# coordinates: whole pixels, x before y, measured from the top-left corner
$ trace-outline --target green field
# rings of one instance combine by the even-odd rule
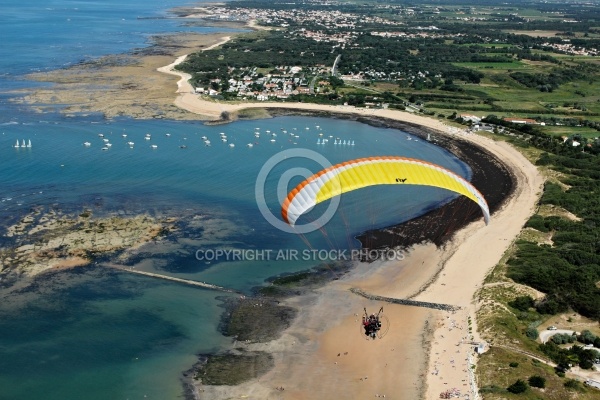
[[[557,136],[562,136],[579,135],[586,138],[596,138],[600,136],[600,132],[594,129],[588,127],[566,126],[545,126],[544,131],[550,134]]]

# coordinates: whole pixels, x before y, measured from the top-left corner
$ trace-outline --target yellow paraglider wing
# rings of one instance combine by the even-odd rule
[[[390,156],[391,157],[372,157],[353,160],[336,165],[321,171],[302,182],[289,193],[282,207],[282,219],[293,226],[298,218],[305,212],[317,204],[343,193],[373,185],[417,185],[432,186],[449,190],[467,197],[479,205],[483,213],[486,225],[490,218],[488,205],[479,191],[463,178],[440,166],[416,159]]]

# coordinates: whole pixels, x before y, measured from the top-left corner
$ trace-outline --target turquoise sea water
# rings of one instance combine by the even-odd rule
[[[398,155],[429,160],[468,177],[469,168],[440,148],[396,130],[371,127],[357,122],[313,117],[281,117],[257,121],[243,121],[218,127],[189,122],[118,119],[110,122],[97,117],[66,118],[57,114],[37,114],[11,101],[14,89],[36,85],[23,77],[26,73],[63,67],[83,60],[145,46],[150,35],[184,31],[214,32],[213,28],[189,28],[169,16],[167,8],[182,5],[179,1],[68,1],[64,0],[19,2],[6,0],[0,14],[0,35],[4,40],[0,50],[0,221],[2,229],[36,207],[77,213],[88,207],[97,215],[113,213],[183,216],[182,233],[145,247],[128,262],[137,268],[221,285],[247,292],[275,274],[308,268],[319,260],[197,260],[195,252],[222,248],[272,250],[347,249],[359,246],[352,236],[368,228],[379,227],[409,219],[450,198],[448,194],[431,188],[399,190],[389,187],[370,188],[345,195],[332,221],[323,230],[300,236],[279,232],[262,217],[255,199],[255,180],[265,161],[282,150],[300,148],[317,151],[333,164],[365,156]],[[181,373],[195,363],[196,354],[217,351],[231,342],[216,331],[221,311],[216,293],[93,266],[49,276],[30,288],[8,296],[0,291],[0,399],[133,399],[142,398],[173,399],[181,396]],[[292,168],[303,168],[315,172],[323,168],[308,159],[283,160],[271,172],[264,187],[268,207],[278,216],[280,204],[276,194],[279,178]],[[320,214],[326,205],[318,205],[303,221]],[[32,141],[32,148],[14,148],[15,142]],[[102,134],[113,146],[103,152]],[[356,145],[333,145],[337,137]],[[331,136],[329,143],[318,146],[317,139]],[[213,144],[207,148],[200,137],[207,136]],[[219,140],[221,131],[228,136],[228,144]],[[289,185],[299,184],[301,177],[293,177]]]

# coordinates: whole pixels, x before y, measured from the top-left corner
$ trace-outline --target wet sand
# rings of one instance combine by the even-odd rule
[[[98,113],[110,118],[125,116],[142,119],[162,118],[167,119],[192,120],[205,119],[173,105],[173,97],[179,77],[162,73],[156,70],[170,63],[179,56],[210,47],[228,38],[227,34],[216,33],[207,35],[195,34],[171,35],[155,39],[155,45],[139,53],[110,56],[73,66],[69,68],[43,73],[28,75],[29,79],[45,82],[51,82],[52,86],[40,89],[20,91],[25,95],[14,100],[27,104],[41,112],[49,110],[57,110],[67,115],[87,114]]]

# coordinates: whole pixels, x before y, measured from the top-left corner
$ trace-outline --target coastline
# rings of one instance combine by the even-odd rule
[[[463,150],[473,150],[473,146],[494,157],[478,159],[477,168],[494,167],[507,173],[514,187],[502,189],[495,181],[486,194],[495,196],[491,206],[494,211],[490,225],[485,227],[476,210],[460,229],[437,237],[439,242],[419,244],[427,239],[429,231],[420,236],[411,236],[406,232],[414,232],[430,226],[439,216],[439,209],[409,222],[390,229],[378,230],[377,235],[391,230],[409,239],[402,244],[412,246],[405,260],[393,263],[359,264],[348,276],[333,282],[305,297],[282,302],[293,307],[306,307],[280,339],[266,344],[254,345],[247,349],[266,351],[274,355],[276,368],[260,378],[234,387],[208,387],[199,385],[203,390],[201,398],[218,398],[247,395],[258,398],[278,395],[274,388],[285,388],[285,398],[312,398],[314,393],[323,398],[344,394],[350,396],[370,396],[386,393],[389,399],[438,398],[441,393],[455,388],[463,394],[470,392],[473,399],[478,393],[472,366],[476,364],[475,343],[480,341],[476,328],[474,296],[487,274],[495,265],[512,242],[534,209],[544,181],[534,165],[508,144],[472,135],[449,138],[455,147],[468,144]],[[390,318],[398,330],[381,340],[381,344],[367,343],[367,347],[358,347],[362,340],[356,331],[360,312],[364,306],[371,311],[382,306],[391,311]],[[402,299],[407,298],[427,302],[451,304],[462,308],[456,312],[432,311],[365,300],[349,292],[350,287],[357,287],[371,294]],[[405,364],[394,364],[397,373],[367,382],[359,379],[359,371],[381,371],[381,363],[391,365],[397,354],[404,354],[403,360],[412,364],[410,377],[399,378],[398,372],[407,370]],[[373,354],[373,358],[347,357],[341,361],[334,355],[346,352],[348,347]],[[469,205],[458,200],[441,208],[458,210]],[[407,352],[410,348],[420,347],[419,343],[426,343],[420,354]],[[491,179],[485,174],[479,177],[474,169],[474,179]],[[404,392],[398,394],[397,387],[406,388]],[[411,387],[416,380],[420,382],[415,388]],[[421,124],[432,129],[432,124]]]
[[[490,206],[493,212],[491,224],[486,228],[473,211],[465,222],[454,227],[451,232],[427,233],[419,241],[407,232],[423,229],[422,220],[415,225],[410,223],[397,227],[396,237],[408,237],[410,242],[432,241],[443,248],[432,248],[427,245],[416,246],[405,261],[415,266],[421,261],[421,268],[401,268],[399,275],[390,267],[366,274],[359,280],[350,279],[328,284],[329,289],[320,289],[321,302],[327,291],[339,292],[339,284],[371,289],[371,293],[384,296],[450,304],[461,307],[460,311],[449,315],[441,313],[428,315],[433,332],[429,349],[426,372],[422,384],[426,389],[421,398],[437,398],[442,392],[452,389],[478,397],[473,367],[476,363],[473,347],[480,341],[476,328],[474,295],[486,276],[508,248],[533,211],[542,189],[543,179],[535,167],[515,149],[506,143],[458,131],[436,120],[401,111],[358,109],[346,106],[276,103],[224,104],[202,100],[189,88],[181,90],[174,104],[191,112],[215,119],[224,111],[235,113],[248,108],[261,108],[269,111],[325,113],[338,116],[355,118],[364,122],[375,121],[395,121],[394,128],[414,130],[425,129],[440,136],[442,145],[462,158],[470,157],[475,181],[495,185],[494,177],[488,174],[491,165],[504,170],[514,181],[514,187],[505,185],[490,192],[493,196]],[[286,398],[309,398],[314,392],[324,397],[341,393],[337,374],[326,369],[307,368],[307,364],[323,365],[329,354],[336,352],[330,343],[340,343],[352,323],[350,317],[343,320],[327,319],[333,326],[310,339],[319,344],[319,349],[306,348],[302,355],[295,353],[294,367],[285,366],[284,360],[288,361],[294,355],[278,350],[274,370],[252,383],[240,385],[237,390],[204,392],[202,399],[248,393],[273,395],[273,387],[293,388],[286,393]],[[289,329],[282,338],[266,348],[272,351],[281,347],[281,342],[303,334],[304,327],[316,321],[334,317],[316,312],[313,305],[313,316],[309,312]],[[372,360],[353,360],[343,374],[345,379],[351,381],[358,367],[376,371],[386,352],[374,352],[378,355]],[[357,304],[353,309],[351,296],[338,293],[325,307],[343,304],[346,311],[360,309]],[[375,385],[389,393],[394,387],[385,384],[399,384],[398,378],[389,377],[389,381],[380,381]],[[458,200],[442,208],[454,207],[456,211],[468,205]],[[390,283],[406,280],[413,282],[403,290]],[[439,209],[429,214],[429,227],[439,216]],[[394,241],[373,246],[416,244]],[[405,320],[411,311],[405,310],[396,316]],[[317,377],[329,383],[323,387],[315,384]],[[369,387],[364,394],[372,396],[375,388]],[[414,394],[403,393],[399,398],[413,398]],[[473,150],[480,152],[478,159],[473,157]],[[449,355],[449,349],[456,349],[456,354]],[[376,231],[378,235],[389,229]],[[360,240],[369,247],[368,240]],[[355,387],[351,395],[357,395]]]
[[[388,394],[387,398],[413,399],[416,392],[422,398],[438,398],[440,391],[459,386],[464,390],[464,380],[472,380],[469,356],[473,349],[466,342],[478,340],[476,329],[468,333],[468,326],[476,327],[473,297],[486,274],[495,264],[514,239],[535,206],[542,179],[535,167],[509,145],[473,135],[466,135],[436,120],[402,111],[359,109],[349,106],[329,106],[293,103],[254,103],[226,104],[199,99],[183,74],[171,69],[185,57],[178,48],[173,55],[144,56],[147,61],[105,76],[109,79],[150,69],[153,80],[147,83],[160,85],[160,91],[128,90],[131,94],[98,111],[94,105],[102,96],[91,96],[83,101],[66,102],[79,104],[72,112],[99,111],[108,116],[122,115],[124,109],[133,102],[139,104],[130,110],[130,115],[139,118],[163,118],[216,120],[224,110],[234,114],[249,108],[339,115],[364,121],[384,120],[395,121],[410,128],[422,127],[445,138],[448,146],[457,141],[466,142],[491,155],[511,173],[516,182],[515,190],[504,203],[502,198],[496,204],[490,226],[484,227],[480,219],[456,232],[449,232],[439,237],[440,244],[447,243],[440,249],[430,244],[415,245],[400,267],[392,264],[372,265],[361,264],[343,280],[333,282],[307,296],[288,300],[285,304],[300,307],[302,311],[291,327],[277,341],[253,345],[248,348],[273,352],[275,359],[275,368],[264,376],[233,388],[212,387],[202,393],[202,398],[221,398],[225,395],[248,395],[255,398],[275,397],[308,398],[317,393],[323,398],[344,395],[350,396]],[[464,307],[459,313],[451,314],[400,306],[384,306],[389,310],[395,325],[410,322],[401,329],[393,329],[385,339],[375,342],[361,341],[357,327],[357,314],[366,306],[369,310],[380,307],[381,302],[370,302],[348,292],[349,287],[358,287],[378,295],[447,303]],[[87,90],[82,88],[81,76],[75,75],[63,81],[68,98]],[[157,69],[180,76],[176,101],[172,105],[173,79],[154,76]],[[382,360],[389,360],[389,372],[361,380],[360,371],[380,371]],[[391,396],[398,386],[411,385],[415,376],[419,377],[419,387]],[[444,351],[459,349],[460,365],[444,358]],[[353,345],[351,357],[337,357]],[[212,40],[218,44],[226,39],[217,33]],[[26,100],[44,104],[43,96]],[[485,172],[485,162],[472,169]],[[418,353],[409,352],[415,345],[420,347]],[[177,61],[163,67],[170,60],[175,56]],[[424,226],[416,224],[412,233]],[[423,342],[430,353],[421,350]],[[285,391],[278,392],[275,387],[285,387]],[[415,236],[396,232],[396,236]],[[400,287],[395,282],[408,282]]]

